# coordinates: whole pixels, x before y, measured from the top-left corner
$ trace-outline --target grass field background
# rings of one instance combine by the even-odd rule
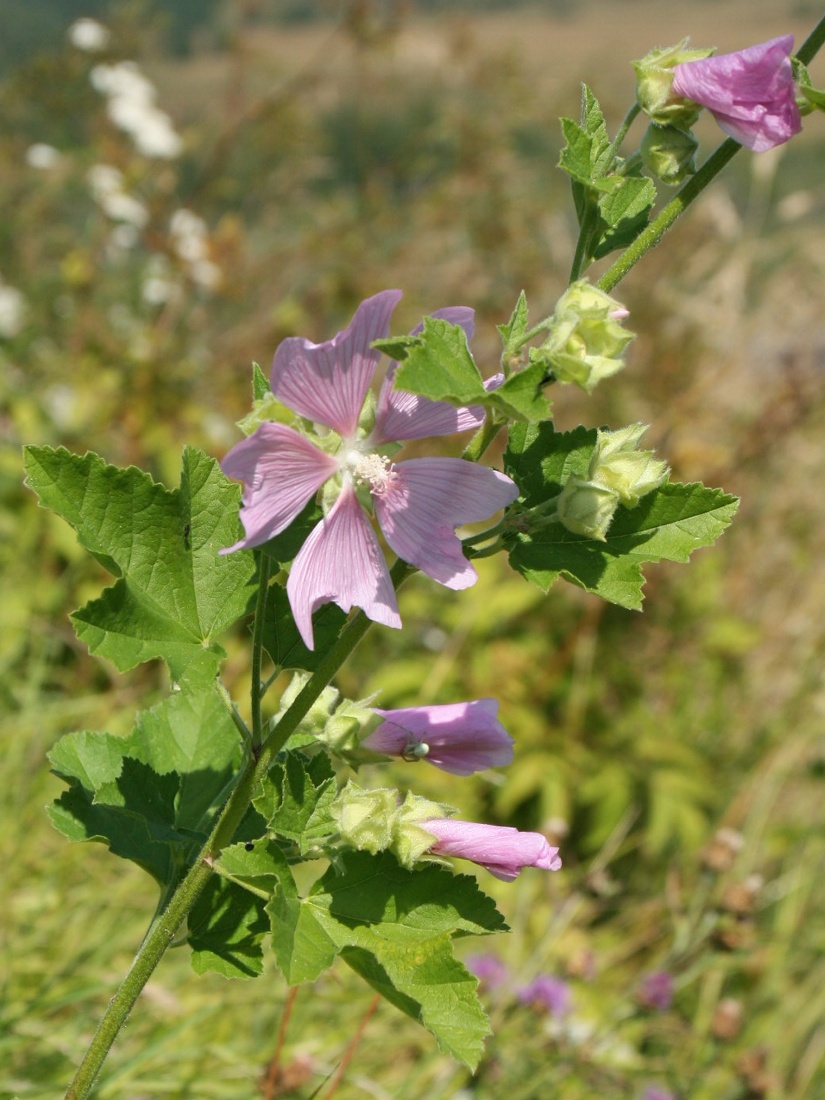
[[[171,951],[146,990],[99,1080],[100,1100],[296,1098],[640,1100],[654,1085],[683,1100],[817,1100],[825,1095],[825,889],[823,885],[825,517],[822,476],[825,411],[825,129],[811,116],[800,138],[768,155],[739,154],[726,175],[618,290],[637,335],[625,370],[593,395],[554,394],[558,425],[652,423],[648,437],[683,481],[698,479],[742,495],[741,511],[730,533],[687,565],[650,568],[644,615],[621,611],[561,584],[545,597],[491,559],[471,593],[447,593],[416,577],[402,593],[403,632],[373,631],[338,681],[354,697],[381,690],[382,706],[496,696],[517,748],[515,764],[498,778],[460,781],[421,767],[393,772],[397,784],[460,806],[461,814],[556,834],[566,865],[556,877],[529,872],[508,886],[480,873],[514,933],[465,950],[495,952],[507,970],[503,984],[483,989],[495,1032],[475,1078],[436,1051],[433,1039],[340,967],[291,998],[272,964],[254,984],[193,975],[184,949]],[[614,129],[633,97],[632,59],[685,35],[727,51],[792,30],[799,43],[821,13],[820,5],[763,0],[588,2],[419,15],[413,5],[353,4],[348,20],[276,27],[244,3],[220,7],[221,23],[183,58],[163,53],[161,27],[129,4],[103,10],[120,55],[139,59],[185,142],[181,158],[167,162],[142,158],[108,120],[87,76],[94,59],[61,44],[9,70],[0,89],[1,279],[25,294],[25,321],[0,342],[0,738],[5,756],[0,848],[4,887],[0,918],[0,1096],[42,1100],[59,1095],[141,938],[156,901],[150,880],[97,845],[70,846],[49,826],[43,806],[62,789],[45,756],[61,733],[77,728],[123,732],[167,687],[162,669],[145,668],[122,678],[76,643],[66,614],[98,591],[105,575],[20,484],[23,443],[57,444],[143,467],[175,485],[184,441],[221,456],[239,436],[234,424],[248,410],[251,361],[266,365],[281,338],[295,333],[322,341],[345,324],[359,300],[389,285],[405,289],[393,330],[406,331],[427,311],[460,301],[477,309],[476,357],[485,375],[496,369],[498,324],[524,288],[536,313],[549,312],[565,285],[575,240],[567,183],[557,168],[560,114],[577,117],[580,80],[591,83]],[[114,164],[150,213],[135,242],[119,250],[85,180],[94,163]],[[174,248],[169,217],[181,206],[203,217],[219,282],[199,286]],[[518,990],[540,974],[567,983],[570,1011],[554,1015],[519,1001]],[[248,686],[245,637],[230,637],[227,679],[240,698]],[[644,979],[658,970],[674,977],[670,1007],[645,1004]],[[25,153],[37,141],[61,152],[53,170],[33,169]],[[146,300],[146,280],[163,276],[180,289],[163,303]],[[697,129],[707,151],[718,136],[711,121]]]

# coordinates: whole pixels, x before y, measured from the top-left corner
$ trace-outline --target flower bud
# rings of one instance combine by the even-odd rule
[[[653,451],[640,451],[636,449],[641,438],[647,429],[647,425],[635,424],[616,431],[598,430],[596,446],[592,454],[588,473],[590,482],[615,492],[623,505],[628,508],[635,508],[641,498],[663,484],[669,475],[669,468],[666,462],[656,459]]]
[[[585,280],[579,280],[571,285],[559,300],[544,344],[530,352],[531,361],[542,360],[558,381],[575,383],[589,393],[601,380],[618,372],[624,365],[621,356],[634,334],[624,329],[620,322],[628,314],[619,302]]]
[[[696,121],[700,112],[696,103],[672,91],[673,71],[676,65],[686,62],[706,58],[714,52],[714,48],[691,50],[686,48],[689,39],[685,38],[678,44],[670,47],[653,49],[640,60],[632,63],[637,74],[636,95],[638,104],[653,122],[663,126],[671,125],[687,131]]]
[[[694,174],[695,170],[694,155],[699,144],[692,133],[671,125],[663,126],[651,123],[646,132],[640,147],[642,162],[646,170],[665,184],[673,186],[681,184],[687,176]]]
[[[577,476],[572,476],[565,485],[557,501],[558,518],[565,528],[575,534],[580,534],[599,541],[605,541],[606,534],[620,501],[619,495],[615,490]]]
[[[380,851],[391,850],[403,867],[410,869],[433,845],[433,835],[421,826],[435,814],[441,815],[455,812],[449,807],[409,793],[401,803],[395,789],[380,788],[365,790],[350,781],[330,806],[330,813],[338,828],[339,838],[345,845],[374,854]]]
[[[330,807],[330,813],[337,826],[341,839],[349,846],[375,854],[390,847],[393,835],[393,827],[397,812],[397,793],[394,789],[381,788],[365,790],[350,781],[337,797]]]

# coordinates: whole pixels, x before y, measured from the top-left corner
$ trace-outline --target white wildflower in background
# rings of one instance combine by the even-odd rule
[[[144,278],[141,287],[141,293],[144,300],[148,305],[157,306],[162,306],[171,300],[180,296],[181,288],[174,278],[169,259],[161,254],[154,254],[150,258],[146,266]]]
[[[41,170],[49,170],[55,168],[59,163],[61,159],[61,155],[59,151],[51,145],[44,143],[34,143],[26,149],[25,157],[26,163],[31,167]]]
[[[148,223],[149,215],[145,205],[125,190],[123,175],[116,167],[104,164],[98,164],[91,167],[87,173],[87,179],[94,198],[103,211],[111,220],[124,223],[136,231],[141,229]],[[127,247],[137,242],[137,235],[135,231],[133,241]]]
[[[97,65],[91,70],[90,79],[93,87],[108,98],[107,111],[112,122],[120,129],[129,134],[139,152],[147,156],[173,160],[182,152],[182,142],[174,128],[170,117],[155,105],[156,89],[134,61],[123,61],[118,63]]]
[[[174,212],[170,220],[170,231],[175,252],[186,265],[191,279],[197,284],[207,290],[214,290],[219,286],[222,276],[221,270],[209,257],[209,244],[208,229],[204,220],[188,209],[181,208]]]
[[[25,322],[27,307],[26,299],[20,290],[4,284],[0,281],[0,339],[9,339],[17,336],[22,329]]]
[[[105,50],[109,44],[111,37],[109,30],[96,20],[86,17],[82,17],[73,22],[67,32],[69,40],[75,47],[86,52],[99,52]]]

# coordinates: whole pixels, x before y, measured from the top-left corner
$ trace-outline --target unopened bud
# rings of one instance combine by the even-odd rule
[[[557,501],[558,519],[567,530],[600,541],[605,541],[607,531],[619,504],[619,496],[616,491],[580,477],[572,476],[565,485]]]
[[[625,365],[621,357],[634,334],[625,330],[620,322],[628,313],[619,302],[585,280],[579,280],[571,285],[558,301],[546,340],[539,348],[530,350],[531,361],[540,361],[558,381],[577,384],[588,393],[602,380],[618,372]]]
[[[653,451],[637,451],[639,441],[647,429],[645,425],[635,424],[616,431],[598,430],[596,446],[592,454],[588,472],[590,481],[615,492],[625,507],[634,508],[643,496],[658,488],[667,480],[669,468],[666,462],[656,459]]]
[[[690,175],[696,173],[694,155],[699,145],[692,133],[671,125],[663,126],[651,123],[645,134],[640,147],[640,152],[645,169],[665,184],[673,186],[679,185]]]
[[[671,125],[687,131],[696,122],[701,110],[696,103],[674,93],[672,87],[674,68],[681,63],[706,58],[714,52],[714,48],[692,50],[687,48],[688,39],[683,39],[679,44],[670,47],[653,49],[640,60],[633,62],[636,75],[636,95],[638,104],[652,121],[660,125]]]

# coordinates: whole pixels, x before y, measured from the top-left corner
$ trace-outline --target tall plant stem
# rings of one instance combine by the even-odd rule
[[[597,286],[608,294],[648,252],[659,243],[665,233],[742,147],[730,137],[722,143],[659,214],[598,280]]]
[[[88,1096],[104,1060],[142,990],[214,872],[213,865],[223,848],[231,842],[259,784],[278,753],[370,627],[372,621],[359,611],[348,623],[264,744],[254,753],[241,770],[234,788],[201,852],[143,942],[126,977],[112,999],[65,1095],[65,1100],[81,1100]],[[390,573],[396,590],[414,570],[404,562],[397,561]]]

